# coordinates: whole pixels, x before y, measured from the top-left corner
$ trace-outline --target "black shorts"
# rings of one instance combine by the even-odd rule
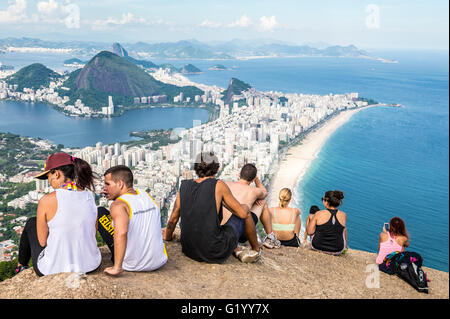
[[[280,240],[281,245],[285,246],[294,247],[300,247],[300,241],[296,234],[294,232],[294,237],[292,239],[288,240]]]
[[[233,214],[224,225],[226,225],[231,226],[231,227],[233,230],[237,239],[244,235],[245,227],[245,219],[242,219]]]
[[[248,240],[245,235],[245,219],[242,219],[233,214],[225,224],[226,225],[228,225],[232,227],[234,231],[239,243],[243,243],[247,241]],[[255,224],[256,225],[258,221],[258,219],[257,215],[252,212],[250,212],[252,217]]]
[[[246,236],[245,237],[245,233],[243,233],[239,238],[238,242],[240,243],[244,243],[248,240]],[[258,222],[258,218],[257,215],[252,212],[250,212],[254,222],[255,225],[255,227]]]

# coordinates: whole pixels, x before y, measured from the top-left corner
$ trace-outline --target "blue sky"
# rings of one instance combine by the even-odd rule
[[[148,42],[175,41],[194,38],[201,41],[224,41],[236,38],[247,39],[274,39],[297,44],[312,42],[323,42],[342,45],[353,44],[361,48],[409,48],[448,49],[449,23],[449,1],[378,0],[303,1],[297,0],[230,0],[224,1],[176,0],[88,0],[0,0],[0,38],[11,37],[36,37],[48,40],[84,40],[104,42],[118,41],[125,42]]]

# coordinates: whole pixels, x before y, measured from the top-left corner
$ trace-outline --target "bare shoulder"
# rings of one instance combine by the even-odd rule
[[[383,242],[388,240],[388,234],[384,232],[381,232],[379,236],[380,240]]]
[[[318,218],[324,216],[328,215],[331,213],[327,210],[319,210],[321,211],[317,211],[314,215],[314,217]]]
[[[301,210],[297,208],[295,208],[295,211],[296,215],[301,215]]]
[[[227,185],[227,186],[234,185],[232,184],[236,183],[230,180],[228,180],[224,181],[219,179],[218,182],[218,183],[221,182]]]
[[[114,210],[122,208],[124,208],[126,209],[128,205],[127,204],[127,203],[119,199],[116,199],[110,206],[110,208],[111,212],[114,208]]]
[[[219,179],[218,178],[216,186],[220,188],[221,189],[225,188],[229,188],[227,183],[228,183],[230,182],[225,182]]]
[[[405,236],[398,236],[398,240],[397,242],[401,245],[403,246],[408,240],[409,239]]]
[[[56,191],[53,191],[53,192],[46,194],[39,200],[39,204],[43,204],[45,205],[53,203],[57,200],[56,193]]]

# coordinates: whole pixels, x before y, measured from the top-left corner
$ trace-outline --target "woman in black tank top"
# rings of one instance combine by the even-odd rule
[[[345,229],[346,216],[344,212],[339,212],[344,216],[343,224],[340,223],[337,217],[339,211],[337,208],[341,203],[341,202],[344,197],[342,192],[338,191],[328,191],[322,199],[326,209],[316,213],[307,230],[308,234],[312,235],[311,246],[312,249],[332,254],[341,254],[347,246],[346,237],[346,227]],[[326,214],[327,210],[330,215],[328,221],[322,224],[317,224],[318,219]]]

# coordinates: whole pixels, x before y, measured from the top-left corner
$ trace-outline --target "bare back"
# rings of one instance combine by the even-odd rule
[[[273,230],[274,233],[279,240],[288,240],[292,239],[295,234],[299,235],[301,224],[300,214],[301,214],[300,210],[296,208],[287,207],[281,208],[283,207],[271,207],[269,210],[271,217],[273,223],[280,224],[284,225],[295,224],[294,230]]]
[[[322,210],[317,212],[316,211],[314,218],[316,218],[316,225],[322,225],[328,222],[328,221],[331,217],[331,213],[327,210]],[[344,227],[345,227],[346,221],[346,214],[343,212],[339,210],[337,211],[336,217],[339,223]]]
[[[232,182],[228,181],[224,183],[226,183],[230,190],[233,195],[240,204],[244,204],[248,206],[248,207],[252,207],[260,195],[261,194],[261,190],[253,186],[247,185],[237,182]],[[223,214],[222,225],[226,223],[232,214],[229,210],[224,207],[223,210]]]

